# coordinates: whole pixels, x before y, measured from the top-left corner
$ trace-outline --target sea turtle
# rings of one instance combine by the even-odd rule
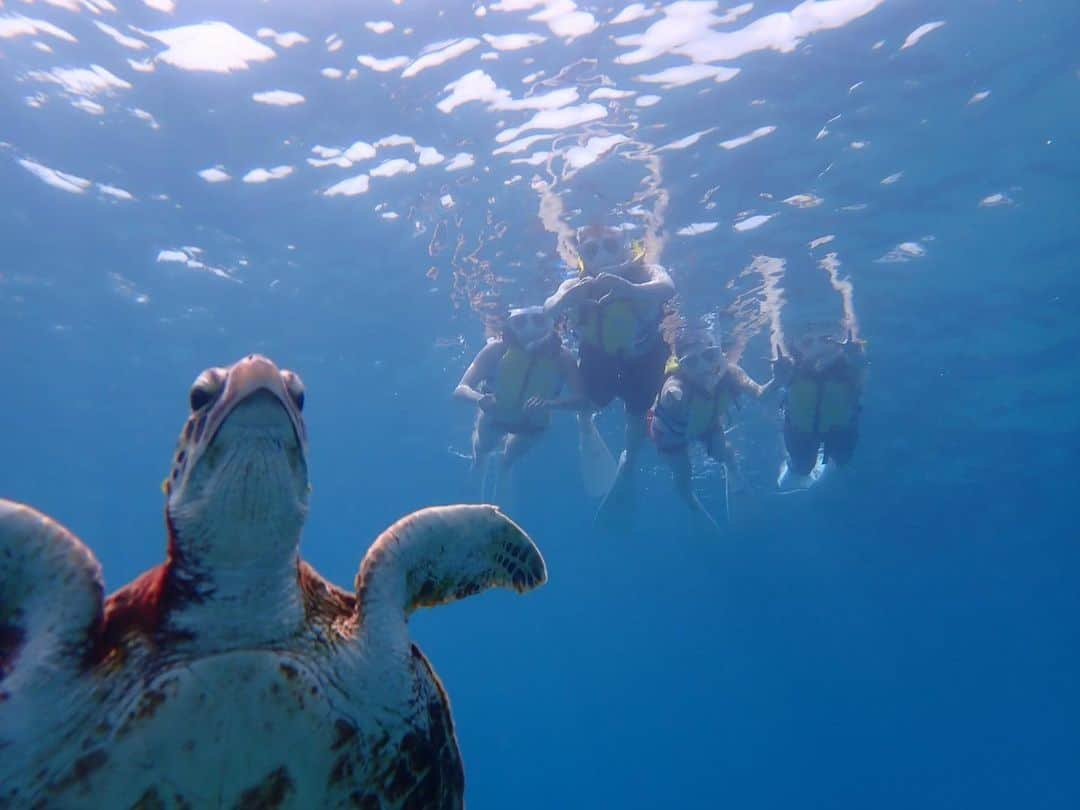
[[[439,605],[498,585],[524,592],[546,581],[545,562],[529,537],[494,506],[427,507],[400,520],[381,533],[361,562],[353,594],[330,583],[299,558],[298,545],[308,506],[307,447],[301,379],[254,354],[229,367],[203,371],[190,390],[191,414],[183,428],[166,485],[167,559],[103,601],[102,571],[92,552],[64,527],[26,505],[0,500],[0,806],[18,808],[462,808],[463,771],[446,693],[432,667],[407,633],[407,618],[417,607]]]

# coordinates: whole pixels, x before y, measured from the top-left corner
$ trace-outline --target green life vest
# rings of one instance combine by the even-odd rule
[[[858,410],[858,391],[855,381],[845,372],[817,375],[797,370],[788,388],[785,409],[789,423],[797,431],[805,433],[824,433],[849,426],[854,420]]]
[[[530,398],[537,397],[546,400],[554,398],[562,387],[562,374],[560,366],[560,344],[555,340],[532,352],[510,341],[497,366],[492,392],[495,397],[495,416],[498,421],[508,424],[516,424],[525,421],[522,407]]]
[[[686,441],[703,439],[715,430],[721,415],[726,414],[735,401],[734,391],[727,379],[722,380],[711,393],[681,377],[685,397],[678,413],[670,413],[661,401],[654,410],[656,415],[668,428],[684,435]]]
[[[722,380],[711,394],[706,391],[695,386],[688,386],[690,398],[686,405],[686,438],[701,438],[716,430],[716,423],[721,414],[727,414],[731,403],[731,396],[727,386]]]
[[[583,342],[600,349],[611,356],[630,353],[635,346],[639,332],[639,319],[633,303],[629,299],[617,298],[600,303],[591,300],[582,305],[576,329],[579,337]]]

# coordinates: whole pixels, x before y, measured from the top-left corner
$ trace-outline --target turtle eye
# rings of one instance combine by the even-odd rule
[[[282,372],[282,379],[289,394],[296,405],[297,409],[302,411],[305,403],[305,387],[299,376],[290,371],[286,370]]]
[[[205,407],[219,395],[223,387],[224,375],[222,369],[208,369],[199,376],[194,383],[189,393],[189,399],[191,410],[195,412]]]

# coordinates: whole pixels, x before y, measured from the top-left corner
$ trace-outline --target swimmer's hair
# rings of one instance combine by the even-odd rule
[[[706,348],[716,346],[717,342],[709,330],[701,327],[688,326],[676,333],[672,347],[675,357],[683,357],[691,349],[695,347]]]
[[[501,339],[507,318],[506,312],[497,309],[487,311],[481,313],[482,320],[484,325],[484,332],[485,340],[489,342],[494,339]]]

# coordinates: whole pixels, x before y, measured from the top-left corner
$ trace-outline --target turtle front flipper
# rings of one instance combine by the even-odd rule
[[[444,604],[497,586],[524,592],[546,583],[547,573],[545,563],[536,545],[520,527],[495,507],[482,504],[424,508],[403,518],[383,532],[366,554],[356,579],[357,607],[361,641],[365,647],[381,646],[380,642],[407,645],[404,629],[407,618],[416,608]]]
[[[496,507],[471,505],[427,508],[406,516],[385,530],[366,553],[357,576],[355,599],[327,584],[312,571],[301,570],[309,613],[329,618],[332,683],[349,684],[354,703],[342,702],[324,806],[360,806],[459,810],[463,807],[464,773],[447,694],[431,664],[409,637],[407,619],[416,608],[444,604],[497,586],[524,592],[546,582],[547,572],[542,556],[528,535]]]
[[[32,716],[63,692],[57,689],[80,674],[90,658],[103,620],[103,584],[100,565],[90,550],[64,527],[29,506],[0,499],[0,749],[24,725],[40,720]]]

